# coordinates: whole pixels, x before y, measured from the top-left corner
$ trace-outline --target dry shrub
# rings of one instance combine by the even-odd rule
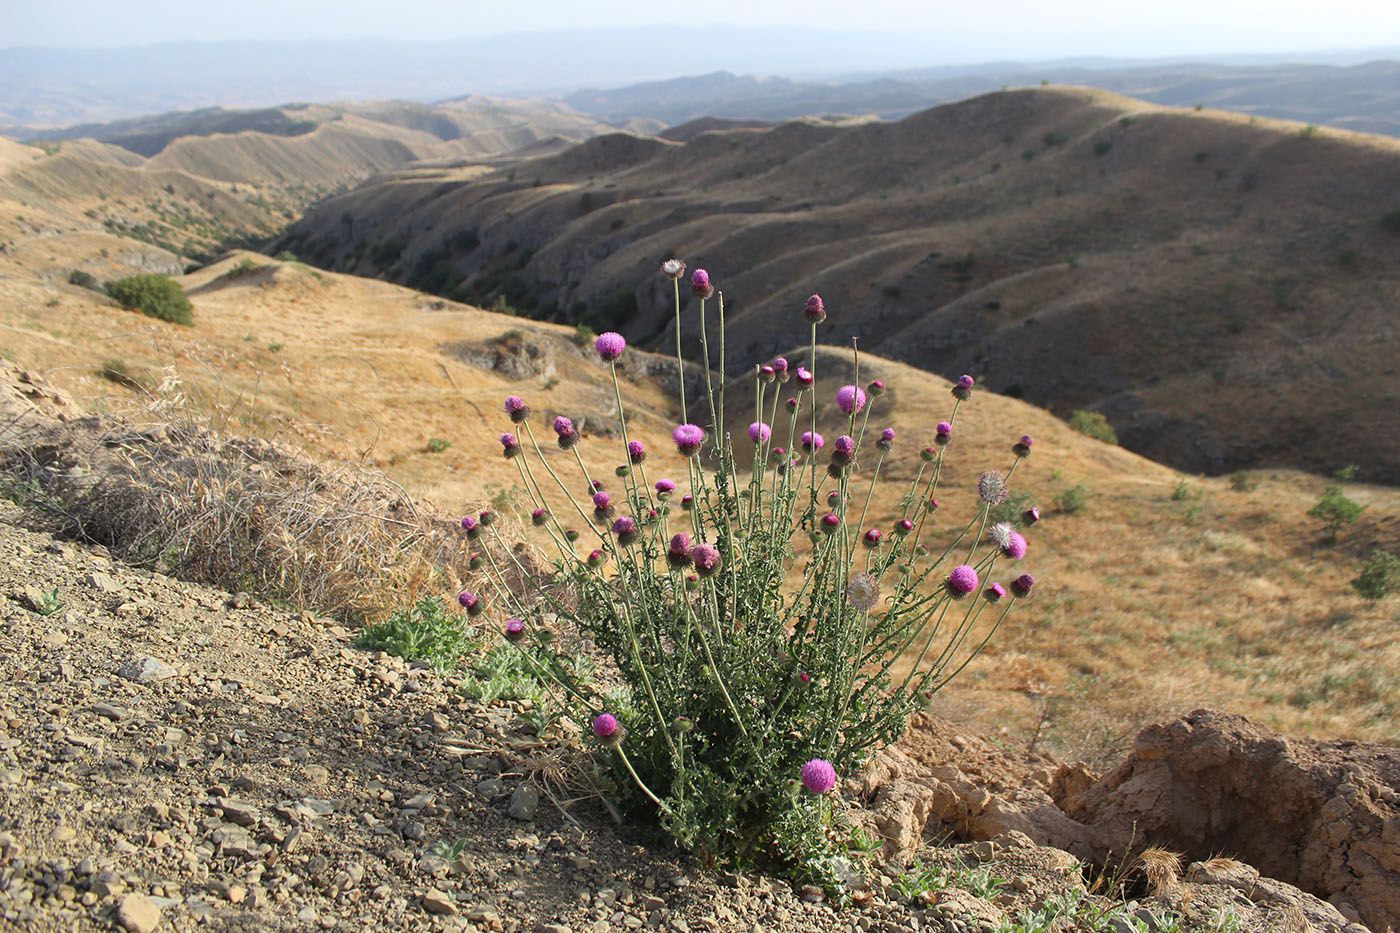
[[[1160,847],[1154,846],[1146,849],[1139,855],[1138,859],[1153,895],[1162,895],[1171,893],[1178,887],[1181,876],[1182,854]]]
[[[350,621],[370,621],[411,602],[427,588],[455,588],[464,578],[468,546],[456,524],[425,512],[383,474],[355,465],[326,465],[304,458],[284,446],[253,437],[235,437],[213,428],[210,421],[186,404],[173,373],[168,372],[137,425],[94,416],[62,422],[14,421],[0,425],[0,461],[7,484],[30,515],[57,532],[104,544],[118,559],[185,579],[252,593]]]

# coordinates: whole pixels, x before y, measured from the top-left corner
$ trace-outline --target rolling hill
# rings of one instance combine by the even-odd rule
[[[647,272],[674,253],[710,270],[728,300],[731,369],[735,373],[801,339],[794,293],[820,292],[833,312],[817,336],[823,344],[850,344],[950,378],[969,371],[993,389],[1068,414],[1090,408],[1105,413],[1127,447],[1185,471],[1214,473],[1269,464],[1329,470],[1354,462],[1369,479],[1400,482],[1400,377],[1394,309],[1400,297],[1400,141],[1218,112],[1170,109],[1081,87],[996,92],[886,123],[839,125],[812,119],[765,128],[718,129],[680,142],[615,134],[598,137],[563,152],[481,164],[459,161],[392,172],[316,206],[275,244],[323,266],[384,278],[532,316],[622,330],[634,341],[663,348],[673,343],[669,290]],[[696,339],[694,311],[685,315],[685,336]]]

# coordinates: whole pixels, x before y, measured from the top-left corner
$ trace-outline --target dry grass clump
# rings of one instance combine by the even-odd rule
[[[5,487],[30,515],[56,531],[103,544],[120,560],[185,579],[245,591],[353,622],[371,621],[412,601],[427,588],[457,587],[466,572],[467,546],[456,524],[422,511],[399,487],[377,472],[353,465],[325,465],[305,458],[280,445],[262,439],[228,435],[187,404],[173,372],[169,371],[145,408],[141,425],[94,417],[39,425],[17,421],[0,425],[0,466]]]

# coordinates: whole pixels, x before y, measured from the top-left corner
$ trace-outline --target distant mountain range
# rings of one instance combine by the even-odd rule
[[[1385,114],[1380,86],[1388,79],[1394,93],[1394,72],[1354,72],[1349,66],[1400,57],[1400,46],[1279,56],[1216,55],[1210,62],[1081,58],[958,65],[977,51],[947,34],[910,31],[648,26],[631,28],[520,33],[436,42],[351,41],[289,42],[189,42],[116,49],[0,48],[0,134],[17,137],[78,123],[100,122],[174,110],[272,107],[295,101],[325,102],[395,98],[427,103],[471,94],[564,95],[586,88],[609,88],[672,77],[681,71],[785,76],[789,79],[737,78],[763,88],[759,94],[730,83],[713,108],[751,101],[753,109],[726,109],[719,115],[779,118],[812,112],[810,106],[841,112],[874,112],[897,117],[944,100],[1047,79],[1059,83],[1089,83],[1143,96],[1157,102],[1230,106],[1230,91],[1249,91],[1241,106],[1272,105],[1301,94],[1323,110],[1330,99],[1351,115]],[[680,84],[580,95],[613,114],[628,96],[642,99],[660,89],[683,95],[692,80],[714,86],[713,78],[680,79]],[[699,102],[673,114],[672,123],[715,111]],[[1154,97],[1163,78],[1171,86],[1172,100]],[[1129,84],[1103,84],[1098,75],[1116,73]],[[1192,76],[1202,78],[1209,87],[1192,91]],[[1279,64],[1292,60],[1326,68]]]

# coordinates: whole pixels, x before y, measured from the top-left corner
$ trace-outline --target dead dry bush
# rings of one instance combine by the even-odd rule
[[[186,403],[170,373],[136,420],[84,417],[63,422],[13,418],[0,424],[0,465],[6,490],[35,523],[106,546],[117,559],[185,579],[248,592],[351,622],[371,621],[414,600],[426,590],[455,589],[465,577],[469,546],[457,525],[423,510],[381,473],[356,465],[328,465],[312,461],[277,443],[224,433]]]

